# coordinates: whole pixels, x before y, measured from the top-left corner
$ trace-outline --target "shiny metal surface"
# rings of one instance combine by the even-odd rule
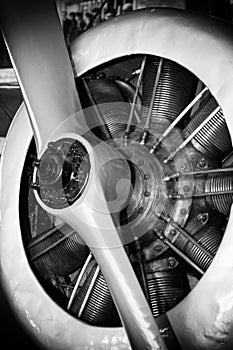
[[[192,117],[192,119],[185,129],[185,133],[188,138],[194,131],[195,135],[192,139],[191,142],[196,149],[200,150],[200,152],[214,159],[219,158],[221,159],[229,153],[231,149],[231,142],[229,133],[227,128],[225,119],[221,110],[222,109],[218,110],[216,114],[203,126],[199,132],[195,132],[204,120],[208,121],[207,116],[213,112],[213,110],[217,108],[217,102],[212,98],[207,98],[207,101],[203,103],[204,107],[199,109]]]
[[[232,202],[233,194],[230,194],[230,191],[232,191],[233,184],[232,181],[232,174],[226,174],[215,174],[209,175],[206,183],[206,187],[205,191],[208,192],[208,191],[215,192],[215,193],[221,191],[224,193],[224,191],[227,193],[220,196],[216,195],[208,198],[209,204],[213,206],[214,208],[220,212],[225,215],[228,215],[229,212],[231,207]]]
[[[177,11],[164,10],[153,13],[151,9],[120,18],[115,18],[112,23],[106,23],[100,28],[97,36],[96,30],[85,34],[74,45],[73,55],[78,75],[94,66],[124,54],[139,53],[151,53],[172,59],[189,69],[202,79],[216,98],[224,113],[231,135],[233,131],[233,123],[230,117],[233,105],[231,94],[233,87],[233,45],[231,37],[225,24],[216,25],[215,21],[205,21]],[[2,157],[1,176],[1,214],[2,218],[1,243],[1,261],[5,288],[11,298],[13,307],[17,310],[20,318],[37,338],[50,349],[77,349],[84,346],[88,349],[94,346],[101,349],[113,349],[116,345],[118,350],[129,347],[124,331],[118,328],[104,330],[87,326],[69,316],[54,304],[41,287],[30,270],[23,248],[18,216],[18,199],[21,173],[28,146],[32,136],[32,132],[24,109],[16,118],[7,139],[7,143]],[[232,289],[233,281],[232,277],[233,257],[232,252],[233,238],[232,233],[233,219],[231,215],[222,244],[209,270],[185,300],[167,314],[184,349],[232,349],[233,305]],[[12,260],[11,256],[17,256],[19,262],[16,266]],[[148,34],[152,29],[155,34],[149,41]],[[107,253],[100,261],[108,260]],[[127,285],[126,279],[122,274],[122,281]],[[76,336],[77,332],[81,333],[78,341]],[[70,221],[76,217],[71,213]],[[124,257],[120,247],[119,252]],[[113,260],[118,256],[112,255]],[[169,19],[170,26],[166,25]]]

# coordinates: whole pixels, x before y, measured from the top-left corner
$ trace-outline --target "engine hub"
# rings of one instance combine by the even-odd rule
[[[162,213],[171,216],[180,226],[184,226],[188,218],[191,206],[191,198],[184,201],[175,201],[170,199],[170,193],[191,193],[193,189],[190,185],[190,179],[181,178],[176,182],[170,182],[168,183],[162,180],[168,175],[178,171],[188,170],[192,170],[192,163],[187,155],[187,150],[180,152],[173,163],[164,163],[166,157],[176,145],[177,141],[174,137],[167,140],[156,154],[151,154],[150,151],[154,137],[149,137],[150,141],[145,145],[141,144],[137,137],[133,138],[124,146],[120,145],[120,149],[128,161],[131,166],[132,172],[132,182],[133,190],[131,198],[127,207],[123,212],[121,216],[121,222],[123,234],[129,242],[129,230],[132,238],[132,231],[134,238],[140,238],[144,242],[143,247],[145,259],[150,262],[169,248],[166,245],[155,237],[154,229],[163,231],[168,238],[173,242],[177,238],[178,232],[174,232],[173,227],[162,220],[160,216]]]

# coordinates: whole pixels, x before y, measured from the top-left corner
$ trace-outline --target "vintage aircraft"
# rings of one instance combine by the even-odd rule
[[[2,285],[16,315],[27,330],[42,347],[48,349],[233,349],[233,298],[232,291],[233,245],[231,205],[233,198],[232,164],[233,56],[233,38],[231,26],[216,19],[204,18],[178,10],[150,8],[118,16],[81,35],[68,52],[53,1],[43,0],[36,2],[24,0],[18,2],[2,0],[0,4],[0,23],[24,99],[9,129],[1,159],[1,235],[0,244]]]

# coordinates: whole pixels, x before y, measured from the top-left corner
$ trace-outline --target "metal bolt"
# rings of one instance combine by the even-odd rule
[[[207,167],[207,162],[205,158],[203,158],[198,162],[197,166],[202,168]]]
[[[102,79],[106,78],[106,76],[105,72],[98,72],[97,75],[97,79]]]
[[[153,229],[155,230],[153,230],[154,232],[160,240],[164,240],[165,237],[162,230]]]
[[[37,159],[33,161],[33,167],[39,167],[40,163],[40,159]]]
[[[144,194],[145,197],[149,197],[150,196],[150,192],[148,191],[147,190]]]
[[[176,260],[174,258],[170,257],[169,257],[168,261],[169,267],[174,267],[176,264]]]
[[[161,252],[162,249],[161,246],[158,245],[156,246],[155,247],[156,252]]]
[[[33,183],[32,183],[30,187],[35,190],[38,190],[40,187],[39,183],[37,182]]]
[[[78,152],[77,157],[80,162],[83,158],[83,155],[80,153],[79,154]]]
[[[197,216],[197,220],[204,224],[207,223],[207,222],[209,218],[209,214],[207,213],[199,213]]]
[[[175,236],[177,232],[176,231],[175,229],[171,229],[170,232],[171,235],[174,236]]]

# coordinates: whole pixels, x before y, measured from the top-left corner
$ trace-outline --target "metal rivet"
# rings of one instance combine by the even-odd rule
[[[147,180],[151,177],[147,174],[145,174],[144,177],[145,180]]]
[[[150,196],[150,192],[148,191],[147,190],[144,194],[145,197],[149,197]]]
[[[184,215],[188,212],[187,211],[185,208],[182,208],[180,211],[181,214]]]

